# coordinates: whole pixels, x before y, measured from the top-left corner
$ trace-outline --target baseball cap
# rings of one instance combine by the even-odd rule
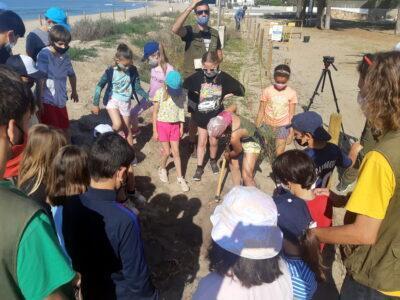
[[[167,88],[169,95],[174,96],[178,96],[182,94],[182,78],[181,74],[177,71],[173,70],[168,73],[165,79],[165,83],[167,86]]]
[[[149,42],[144,45],[144,55],[142,59],[142,61],[143,61],[147,60],[149,56],[159,51],[159,44],[157,42],[153,41]]]
[[[252,259],[266,259],[274,257],[278,255],[282,247],[283,236],[281,231],[277,225],[277,209],[275,204],[271,197],[254,187],[237,186],[232,189],[224,198],[223,202],[215,208],[214,212],[210,218],[213,225],[211,236],[214,242],[224,249],[241,257]]]
[[[65,12],[65,11],[58,7],[51,7],[45,12],[44,16],[52,21],[57,24],[62,26],[68,30],[69,32],[71,29],[71,28],[67,21],[67,16]]]
[[[8,66],[16,72],[21,76],[29,77],[35,79],[43,79],[47,77],[47,76],[44,72],[40,71],[36,68],[35,63],[31,57],[24,55],[15,55],[11,56],[7,59],[6,64]]]
[[[305,201],[288,192],[275,196],[274,199],[278,212],[278,227],[282,230],[284,238],[298,245],[300,239],[304,234],[307,229],[316,227],[316,224],[313,220],[310,214],[309,210]]]
[[[4,32],[12,30],[17,35],[22,38],[25,34],[25,26],[20,16],[14,12],[10,10],[0,10],[0,32]]]
[[[328,141],[331,139],[331,135],[324,129],[323,124],[322,117],[318,113],[311,111],[305,111],[307,112],[300,113],[296,115],[292,118],[292,122],[290,126],[297,130],[302,132],[309,133],[317,140],[322,141]]]
[[[94,129],[94,137],[97,137],[101,135],[102,134],[109,132],[113,132],[113,131],[112,127],[108,124],[98,124]]]

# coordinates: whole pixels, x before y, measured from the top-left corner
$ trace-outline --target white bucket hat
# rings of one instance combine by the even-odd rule
[[[277,225],[278,214],[276,206],[272,198],[255,187],[234,187],[224,198],[223,202],[215,208],[214,212],[210,218],[213,225],[211,236],[214,242],[224,249],[239,256],[250,259],[266,259],[274,257],[279,254],[282,247],[283,235]]]

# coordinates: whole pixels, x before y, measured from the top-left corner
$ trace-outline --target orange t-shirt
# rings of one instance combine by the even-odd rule
[[[287,86],[284,90],[280,91],[276,90],[273,85],[266,88],[262,93],[260,101],[267,103],[265,111],[264,122],[268,125],[275,127],[284,126],[289,125],[291,122],[289,112],[289,108],[290,104],[294,104],[298,103],[297,94],[295,90]]]

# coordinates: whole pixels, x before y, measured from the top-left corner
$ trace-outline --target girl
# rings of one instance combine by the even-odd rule
[[[48,196],[48,201],[52,207],[51,209],[59,241],[65,254],[69,257],[65,249],[65,245],[62,230],[62,217],[63,205],[65,205],[67,200],[67,196],[79,195],[85,192],[90,183],[90,176],[87,164],[88,157],[85,151],[76,146],[68,145],[60,149],[54,159],[51,165],[46,191]]]
[[[278,65],[274,71],[274,79],[275,83],[264,90],[261,96],[258,114],[256,121],[257,128],[263,125],[266,125],[272,128],[276,136],[276,155],[283,153],[287,144],[291,143],[293,134],[292,130],[287,127],[291,122],[293,115],[294,115],[297,102],[297,92],[287,85],[291,72],[290,67],[286,65]]]
[[[344,206],[346,199],[333,194],[328,198],[327,194],[320,193],[316,196],[311,188],[317,177],[315,170],[315,166],[311,158],[305,153],[299,150],[289,150],[278,156],[272,165],[272,169],[275,180],[279,180],[281,184],[286,186],[286,192],[273,197],[278,209],[278,224],[284,234],[284,255],[291,271],[295,299],[311,299],[317,287],[317,282],[325,281],[325,276],[323,272],[322,260],[320,251],[323,247],[312,233],[307,229],[317,227],[330,227],[332,224],[332,216],[333,206]]]
[[[130,145],[133,145],[133,138],[132,133],[129,129],[131,122],[130,117],[131,101],[132,97],[137,98],[137,94],[148,100],[148,94],[141,88],[139,76],[137,69],[133,64],[133,54],[130,48],[125,44],[119,44],[115,57],[115,65],[107,69],[96,86],[93,102],[92,112],[97,115],[99,112],[99,102],[102,89],[107,85],[107,89],[104,96],[103,102],[112,121],[112,126],[114,131],[123,131],[127,140]]]
[[[213,226],[211,234],[212,242],[208,255],[210,262],[209,268],[211,273],[201,280],[197,289],[193,296],[192,300],[213,299],[245,299],[262,300],[267,299],[286,300],[293,299],[292,287],[289,273],[286,263],[281,259],[279,254],[282,247],[282,234],[277,225],[277,209],[271,197],[254,187],[234,187],[224,198],[223,203],[216,207],[214,213],[210,218]]]
[[[211,138],[219,139],[224,133],[230,137],[229,140],[230,149],[225,152],[225,158],[230,164],[234,185],[240,185],[242,177],[245,186],[257,186],[254,179],[255,167],[257,160],[263,149],[264,139],[255,125],[246,119],[233,113],[235,109],[234,107],[230,107],[230,108],[222,112],[216,117],[210,120],[207,127],[208,133]],[[242,171],[240,171],[239,156],[243,152],[243,156]]]
[[[219,170],[216,160],[218,145],[218,140],[214,137],[208,138],[207,127],[209,121],[224,110],[223,100],[229,95],[244,96],[245,91],[242,84],[228,74],[219,70],[220,59],[217,52],[206,52],[202,58],[202,65],[203,69],[196,72],[185,80],[183,86],[192,94],[188,105],[193,111],[192,116],[198,127],[197,165],[197,168],[193,177],[194,181],[200,181],[204,170],[203,163],[206,149],[208,139],[210,143],[210,165],[214,174],[218,174]]]
[[[29,130],[28,141],[23,153],[18,181],[18,187],[30,197],[45,207],[49,212],[49,208],[46,202],[46,188],[49,175],[50,166],[59,149],[67,144],[65,136],[61,130],[42,124],[36,124]]]
[[[182,177],[181,162],[179,150],[179,141],[183,134],[183,125],[185,120],[184,111],[184,106],[185,96],[182,89],[182,79],[180,73],[176,71],[172,71],[167,74],[164,86],[157,90],[153,99],[154,104],[153,117],[153,139],[162,143],[162,154],[159,171],[159,177],[162,182],[168,183],[168,177],[166,168],[166,164],[171,151],[172,153],[177,173],[177,180],[181,187],[183,192],[189,191],[189,188],[184,178]]]

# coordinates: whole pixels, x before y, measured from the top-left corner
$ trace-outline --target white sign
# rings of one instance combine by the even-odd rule
[[[282,40],[283,30],[283,25],[274,25],[272,28],[271,40],[274,41],[280,41]]]

